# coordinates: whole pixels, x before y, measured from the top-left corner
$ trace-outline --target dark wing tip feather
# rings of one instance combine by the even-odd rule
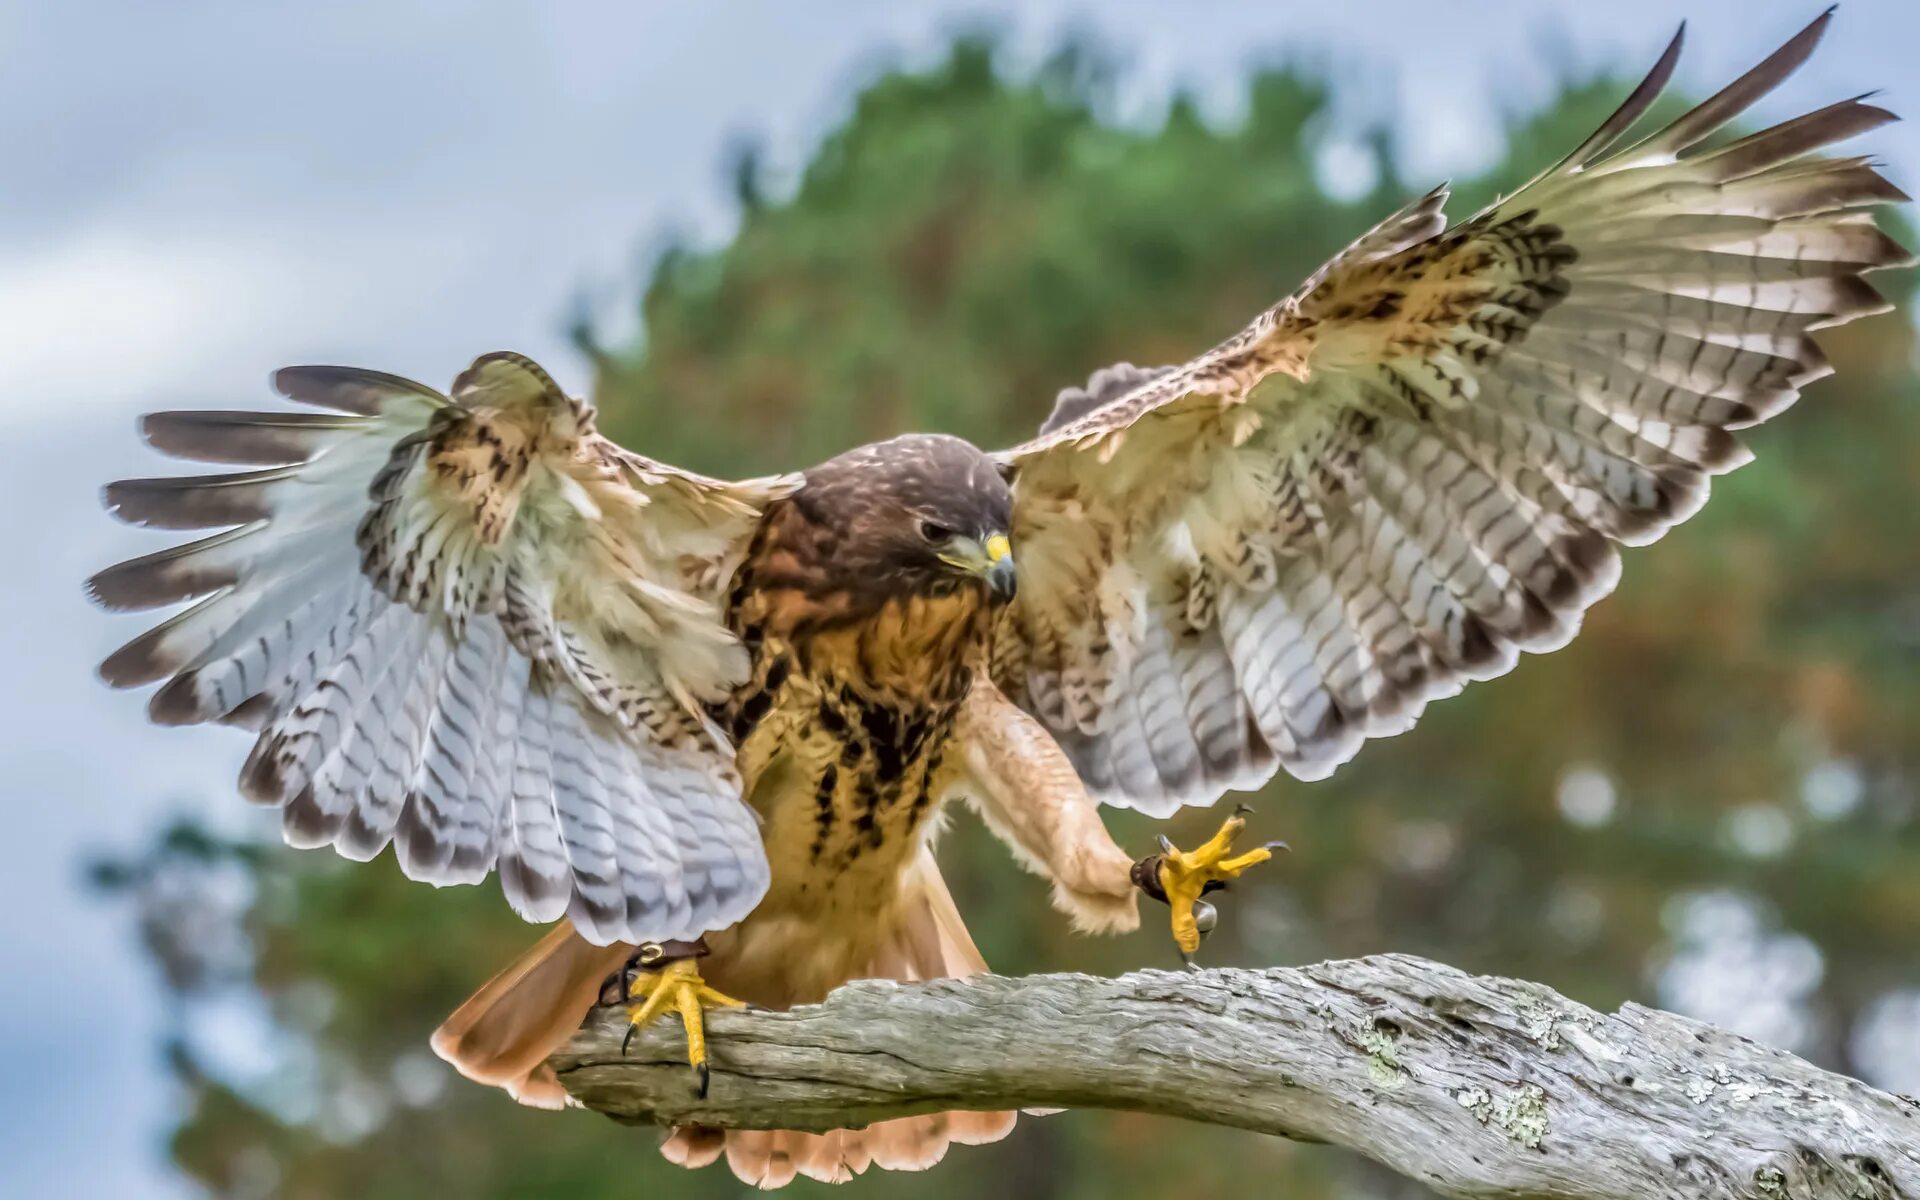
[[[1857,240],[1850,242],[1844,253],[1835,253],[1828,259],[1836,269],[1836,274],[1863,274],[1874,271],[1906,267],[1915,264],[1914,254],[1877,223],[1867,223],[1856,235]],[[1815,347],[1802,352],[1802,360],[1810,358],[1815,363],[1824,364],[1826,360]]]
[[[140,419],[139,433],[149,446],[173,457],[212,463],[259,465],[281,465],[302,462],[310,458],[321,438],[334,431],[353,427],[357,418],[323,413],[289,412],[270,413],[216,410],[180,410],[149,413]]]
[[[321,805],[313,786],[309,783],[287,799],[282,807],[282,839],[288,845],[297,849],[315,849],[334,844],[340,836],[345,813],[340,810],[330,811]],[[280,803],[277,799],[261,801],[263,803]]]
[[[392,829],[385,821],[375,821],[366,808],[357,804],[346,816],[332,844],[340,855],[355,861],[370,861],[381,854],[392,841]]]
[[[288,476],[287,468],[274,468],[266,471],[207,476],[150,478],[115,481],[103,489],[103,501],[108,512],[117,519],[134,526],[180,530],[235,526],[263,519],[269,515],[268,486]]]
[[[88,599],[97,606],[113,611],[134,611],[158,606],[170,602],[166,598],[151,599],[147,597],[145,561],[136,559],[109,567],[97,572],[86,581],[85,590]]]
[[[100,663],[96,669],[97,676],[105,684],[116,689],[127,689],[143,685],[164,676],[164,668],[160,666],[154,654],[147,647],[130,644],[115,651]]]
[[[1829,295],[1823,297],[1830,312],[1825,318],[1807,324],[1807,330],[1818,330],[1849,322],[1864,317],[1879,315],[1892,311],[1894,307],[1873,285],[1860,275],[1839,275],[1831,278]]]
[[[250,802],[266,806],[278,806],[291,798],[281,759],[281,752],[286,739],[279,733],[269,733],[257,742],[241,770],[237,783],[241,795]]]
[[[1829,8],[1760,63],[1708,99],[1680,117],[1652,137],[1667,150],[1677,152],[1695,144],[1723,126],[1781,83],[1807,61],[1823,36],[1833,14]]]
[[[181,726],[202,723],[215,714],[208,714],[194,692],[196,672],[189,670],[180,673],[154,692],[149,701],[148,714],[154,724],[164,726]]]
[[[331,365],[296,365],[279,369],[271,375],[272,386],[281,395],[296,402],[364,416],[378,416],[386,400],[396,394],[410,395],[437,404],[446,402],[439,393],[412,380],[380,371]]]
[[[363,415],[374,415],[379,409],[368,405],[364,398],[352,398],[342,394],[345,385],[356,373],[351,368],[323,365],[298,365],[277,369],[270,377],[271,385],[276,392],[291,400]]]
[[[1671,80],[1684,45],[1687,23],[1683,20],[1652,69],[1604,122],[1562,162],[1562,168],[1577,168],[1588,164],[1605,154],[1655,102]]]
[[[1720,473],[1745,461],[1747,456],[1743,445],[1735,435],[1724,427],[1708,427],[1702,437],[1701,444],[1695,456],[1698,465],[1712,473]]]
[[[186,664],[177,648],[169,648],[169,638],[179,623],[189,618],[196,606],[143,633],[115,650],[100,663],[96,670],[100,679],[109,686],[120,689],[136,687],[162,679]]]
[[[217,717],[220,724],[260,732],[274,713],[273,699],[269,694],[261,693],[250,697],[230,711]]]
[[[1711,169],[1712,180],[1737,180],[1786,164],[1823,148],[1882,127],[1899,119],[1889,110],[1847,99],[1744,136],[1692,159]]]
[[[96,604],[111,610],[138,610],[158,607],[214,592],[238,581],[238,568],[216,555],[199,560],[200,553],[215,550],[259,527],[255,523],[114,564],[94,574],[86,584],[88,595]]]

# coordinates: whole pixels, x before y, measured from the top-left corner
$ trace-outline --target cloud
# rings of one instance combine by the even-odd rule
[[[272,281],[260,260],[225,240],[166,244],[111,225],[86,231],[50,247],[0,261],[0,327],[8,330],[10,348],[0,374],[6,385],[0,420],[40,422],[59,415],[69,401],[111,403],[127,400],[130,389],[185,379],[253,332],[245,315],[259,312]]]

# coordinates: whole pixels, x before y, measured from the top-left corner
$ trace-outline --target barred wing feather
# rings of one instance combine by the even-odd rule
[[[261,731],[240,783],[249,798],[281,807],[286,840],[367,860],[391,843],[406,875],[437,884],[473,883],[496,871],[515,910],[534,921],[567,917],[596,943],[689,937],[736,922],[763,894],[768,874],[756,824],[742,801],[732,750],[702,714],[746,675],[746,653],[720,623],[719,596],[766,501],[788,483],[709,481],[624,452],[594,432],[591,408],[566,397],[536,365],[514,354],[484,356],[456,381],[451,397],[400,378],[350,368],[298,367],[276,374],[282,394],[323,411],[156,413],[143,422],[150,444],[177,457],[258,467],[234,474],[127,481],[108,486],[107,506],[125,521],[166,529],[227,528],[208,537],[108,568],[90,582],[96,600],[116,610],[194,603],[109,657],[101,674],[118,687],[161,681],[149,711],[162,724],[226,721]]]
[[[1617,545],[1651,542],[1704,503],[1710,478],[1747,461],[1735,432],[1782,412],[1828,366],[1810,333],[1887,307],[1862,275],[1909,259],[1874,223],[1871,206],[1906,199],[1861,158],[1820,156],[1826,146],[1894,119],[1863,100],[1848,100],[1711,149],[1700,145],[1789,75],[1810,53],[1829,20],[1824,16],[1750,73],[1667,127],[1633,143],[1624,137],[1666,84],[1681,45],[1678,36],[1645,82],[1585,144],[1512,197],[1445,229],[1442,188],[1393,215],[1235,337],[1182,367],[1104,372],[1087,389],[1069,389],[1040,437],[1001,456],[1016,476],[1014,522],[1023,586],[994,654],[1002,688],[1047,724],[1103,799],[1160,813],[1264,782],[1278,766],[1303,779],[1323,778],[1366,739],[1408,729],[1428,701],[1511,669],[1519,652],[1558,648],[1618,578]]]

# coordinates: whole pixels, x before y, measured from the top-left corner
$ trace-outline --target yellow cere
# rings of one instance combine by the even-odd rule
[[[1009,557],[1011,552],[1010,541],[1006,535],[997,534],[988,538],[985,543],[985,552],[989,562],[996,563]]]

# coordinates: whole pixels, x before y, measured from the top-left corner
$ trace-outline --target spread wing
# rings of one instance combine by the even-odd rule
[[[994,652],[1002,689],[1046,723],[1101,798],[1161,813],[1264,782],[1278,765],[1301,779],[1323,778],[1368,738],[1405,731],[1429,701],[1511,669],[1519,652],[1558,648],[1618,576],[1616,545],[1649,543],[1701,506],[1711,478],[1747,461],[1734,432],[1780,413],[1827,367],[1809,332],[1886,308],[1862,273],[1908,261],[1865,209],[1904,197],[1860,158],[1816,156],[1825,146],[1894,118],[1852,99],[1712,149],[1700,146],[1805,60],[1826,24],[1824,16],[1753,71],[1666,128],[1619,148],[1672,73],[1679,37],[1621,109],[1568,158],[1492,209],[1443,229],[1441,189],[1389,218],[1234,338],[1181,367],[1111,368],[1068,393],[1041,436],[1000,456],[1015,473],[1014,539],[1023,575],[1018,600]]]
[[[289,367],[274,378],[284,396],[326,411],[156,413],[144,419],[146,439],[168,455],[263,468],[210,476],[123,481],[107,487],[108,508],[135,525],[225,531],[106,569],[89,582],[94,598],[114,610],[195,602],[109,657],[100,670],[117,687],[165,680],[150,701],[153,719],[169,724],[223,721],[261,730],[240,780],[246,796],[281,808],[286,841],[368,860],[391,842],[406,875],[438,884],[476,882],[497,869],[511,905],[530,921],[569,917],[597,943],[691,937],[739,920],[763,894],[768,872],[755,821],[741,799],[733,752],[702,712],[747,675],[747,654],[720,622],[720,594],[778,481],[735,484],[701,478],[625,452],[594,432],[591,408],[564,395],[538,366],[515,354],[481,357],[455,383],[451,397],[394,376],[338,367]]]

